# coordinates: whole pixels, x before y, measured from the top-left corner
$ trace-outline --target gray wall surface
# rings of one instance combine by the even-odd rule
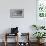
[[[6,32],[10,32],[10,30],[7,30],[12,27],[17,27],[15,26],[19,27],[19,32],[26,32],[24,33],[29,32],[30,34],[30,36],[32,36],[32,32],[33,32],[31,28],[29,27],[33,24],[36,24],[36,0],[0,0],[0,34],[2,34]],[[10,18],[10,9],[24,9],[24,18]],[[1,37],[0,36],[0,38],[1,38]]]

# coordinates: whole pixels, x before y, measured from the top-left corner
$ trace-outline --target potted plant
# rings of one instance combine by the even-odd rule
[[[37,39],[38,43],[42,43],[39,41],[43,38],[46,38],[43,36],[46,36],[45,34],[46,34],[45,32],[36,32],[33,34]]]

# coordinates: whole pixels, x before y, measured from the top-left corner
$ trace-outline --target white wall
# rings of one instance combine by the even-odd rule
[[[0,33],[1,35],[4,31],[5,33],[5,30],[9,28],[18,26],[19,27],[19,31],[22,32],[30,32],[30,35],[32,31],[30,27],[32,24],[36,24],[36,0],[0,0]],[[24,18],[10,18],[10,9],[24,9]]]

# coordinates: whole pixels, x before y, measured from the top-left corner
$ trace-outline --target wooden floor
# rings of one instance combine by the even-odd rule
[[[8,42],[8,46],[15,46],[15,41],[14,43],[10,42],[9,44]],[[30,42],[30,46],[37,46],[37,43],[32,42],[31,44]],[[0,42],[0,46],[5,46],[3,45],[5,44]],[[40,45],[42,46],[46,46],[46,43],[42,44],[44,45]],[[25,46],[25,45],[24,44],[24,46]]]

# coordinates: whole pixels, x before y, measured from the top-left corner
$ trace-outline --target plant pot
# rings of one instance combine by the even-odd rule
[[[37,39],[37,43],[40,43],[40,39]]]
[[[44,43],[44,40],[46,39],[40,39],[40,43]]]
[[[45,39],[37,39],[37,41],[39,44],[43,43]]]

